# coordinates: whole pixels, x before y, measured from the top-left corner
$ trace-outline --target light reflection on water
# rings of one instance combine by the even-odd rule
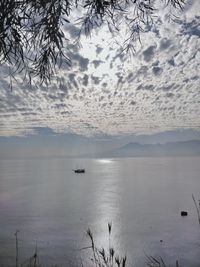
[[[102,164],[98,167],[102,170],[101,171],[103,179],[101,178],[96,181],[96,187],[94,191],[92,204],[94,209],[96,213],[96,216],[94,216],[94,220],[98,219],[94,225],[97,225],[98,237],[99,242],[103,241],[102,246],[107,246],[107,240],[105,240],[105,232],[107,232],[107,224],[113,221],[118,222],[120,218],[120,197],[121,199],[119,169],[118,162],[113,160],[97,160],[97,164]],[[115,235],[119,236],[120,226],[116,223],[114,227],[115,229]]]
[[[161,256],[172,263],[178,258],[184,267],[192,262],[194,267],[199,266],[200,258],[200,232],[192,199],[192,194],[199,196],[200,192],[199,180],[200,158],[133,158],[131,159],[45,159],[23,160],[5,160],[0,162],[0,263],[13,265],[15,256],[14,235],[15,230],[20,229],[20,259],[24,260],[33,254],[36,241],[38,245],[41,261],[50,264],[69,264],[80,258],[80,249],[88,244],[85,232],[90,227],[100,247],[108,247],[108,233],[107,226],[108,222],[112,222],[113,230],[112,243],[119,252],[126,253],[131,264],[137,266],[144,266],[145,254],[156,256]],[[86,173],[77,175],[72,170],[80,166],[86,169]],[[179,213],[183,208],[189,212],[188,218],[182,218]],[[81,253],[83,258],[87,257],[87,253]]]
[[[115,161],[111,159],[97,159],[95,160],[97,163],[104,164],[111,164],[115,163]]]

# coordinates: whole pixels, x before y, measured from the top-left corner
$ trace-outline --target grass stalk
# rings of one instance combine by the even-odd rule
[[[193,201],[195,205],[196,210],[198,218],[199,226],[200,224],[200,200],[197,201],[194,196],[195,195],[192,195]]]
[[[15,235],[15,241],[16,249],[16,253],[15,266],[18,267],[19,255],[18,240],[18,236],[19,230],[17,230],[14,235]]]
[[[95,243],[94,240],[93,235],[90,229],[88,229],[87,234],[87,235],[89,238],[91,244],[92,245],[84,248],[82,249],[92,249],[92,257],[91,261],[92,261],[94,266],[97,267],[125,267],[126,265],[126,256],[121,257],[123,256],[116,255],[115,250],[111,245],[112,223],[108,223],[108,243],[109,241],[108,247],[107,249],[103,248],[98,248]]]

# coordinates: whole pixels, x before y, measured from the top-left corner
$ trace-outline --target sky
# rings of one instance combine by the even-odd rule
[[[189,0],[184,11],[173,21],[168,19],[167,10],[162,8],[158,10],[154,25],[141,35],[141,43],[135,43],[135,54],[121,53],[120,46],[124,38],[123,31],[114,36],[104,27],[99,30],[94,30],[90,37],[81,36],[79,46],[75,42],[77,37],[78,25],[67,24],[64,29],[68,37],[73,41],[70,45],[72,67],[63,66],[59,71],[57,80],[53,80],[50,86],[29,86],[24,83],[15,83],[11,91],[9,85],[8,70],[5,66],[1,66],[0,79],[0,158],[10,153],[18,155],[19,149],[23,155],[30,154],[30,149],[36,154],[76,155],[80,152],[84,153],[86,149],[93,153],[119,146],[132,141],[144,143],[152,143],[185,140],[200,139],[200,13],[200,0]]]

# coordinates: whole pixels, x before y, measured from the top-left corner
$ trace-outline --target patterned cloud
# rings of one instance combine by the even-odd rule
[[[141,134],[155,133],[177,129],[200,129],[200,123],[200,17],[197,12],[200,8],[200,2],[196,0],[189,3],[184,13],[175,21],[168,22],[164,11],[160,11],[158,18],[150,30],[141,36],[141,44],[136,44],[136,50],[135,54],[120,53],[119,44],[121,40],[121,35],[114,37],[104,29],[94,32],[91,38],[81,37],[81,45],[79,49],[74,45],[71,52],[72,68],[61,68],[56,80],[47,88],[39,85],[31,87],[19,82],[15,84],[11,92],[9,86],[8,71],[5,67],[1,69],[0,90],[0,136],[7,136],[37,134],[38,127],[46,127],[57,133],[74,133],[89,136],[114,135]],[[77,30],[76,26],[68,29],[70,37],[76,36]]]

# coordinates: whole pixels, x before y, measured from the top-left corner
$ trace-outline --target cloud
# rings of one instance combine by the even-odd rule
[[[199,37],[200,37],[200,27],[199,23],[200,19],[200,16],[195,16],[193,20],[190,22],[185,22],[182,24],[182,28],[181,33],[185,35],[185,34],[188,35],[192,36],[193,35]]]
[[[145,50],[144,49],[143,56],[145,61],[148,62],[153,58],[155,51],[156,47],[152,45],[150,46]]]
[[[94,65],[96,70],[97,66],[98,68],[100,64],[104,62],[100,60],[93,60],[92,62]]]
[[[168,48],[169,48],[169,47],[171,44],[171,40],[167,39],[168,38],[164,38],[162,39],[161,39],[159,48],[161,49],[159,50],[164,50]]]
[[[67,69],[63,68],[58,72],[56,80],[47,88],[40,85],[29,87],[22,83],[17,83],[11,92],[9,88],[9,80],[6,76],[7,71],[6,67],[2,68],[0,83],[0,135],[5,136],[35,134],[40,134],[41,128],[47,129],[45,134],[64,133],[74,133],[87,136],[144,134],[179,129],[200,129],[200,107],[199,103],[200,95],[199,77],[200,61],[199,18],[198,14],[199,1],[192,1],[190,5],[177,23],[165,21],[165,15],[161,13],[152,30],[141,35],[141,44],[136,44],[136,51],[135,55],[121,54],[119,48],[109,33],[104,30],[89,39],[83,37],[82,46],[79,50],[76,46],[71,46],[72,53],[71,57],[72,67]],[[73,37],[76,30],[72,27],[67,30]]]
[[[103,50],[103,48],[97,45],[96,48],[96,54],[99,55]]]
[[[77,53],[78,54],[72,54],[70,58],[72,62],[72,65],[76,63],[78,63],[79,67],[80,67],[80,71],[84,71],[88,70],[89,59],[84,57]]]
[[[152,70],[154,74],[154,75],[159,76],[163,71],[163,69],[159,67],[155,66],[152,68]]]

